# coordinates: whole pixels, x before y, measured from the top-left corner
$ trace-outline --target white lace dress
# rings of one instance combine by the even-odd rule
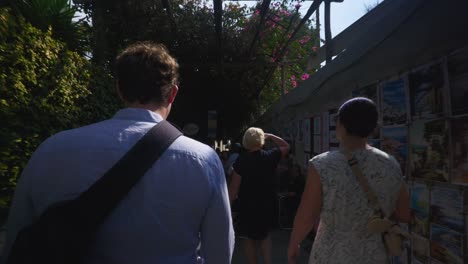
[[[319,227],[310,257],[309,264],[333,263],[360,264],[375,264],[387,262],[386,253],[380,234],[371,234],[366,231],[366,226],[368,219],[372,214],[372,210],[362,189],[348,164],[344,155],[338,151],[332,151],[316,156],[308,163],[314,166],[319,174],[322,187],[322,204]],[[392,213],[395,209],[400,189],[403,182],[401,171],[398,163],[393,157],[375,148],[352,151],[362,171],[367,178],[372,189],[377,193],[379,201],[387,215]]]

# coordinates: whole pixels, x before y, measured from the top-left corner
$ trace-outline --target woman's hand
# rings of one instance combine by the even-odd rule
[[[297,245],[290,244],[288,250],[288,264],[295,264],[300,252],[300,247],[301,246]]]

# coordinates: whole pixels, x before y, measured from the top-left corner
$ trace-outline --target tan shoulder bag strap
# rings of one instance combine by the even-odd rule
[[[367,179],[364,175],[358,164],[358,161],[352,156],[351,152],[347,150],[343,150],[342,152],[344,153],[348,161],[348,163],[351,168],[353,173],[357,179],[362,188],[366,194],[369,202],[376,212],[381,212],[379,213],[384,214],[383,210],[381,210],[381,207],[379,203],[378,198],[374,191],[371,189]]]

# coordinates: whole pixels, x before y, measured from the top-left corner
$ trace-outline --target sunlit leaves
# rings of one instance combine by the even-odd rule
[[[90,62],[75,52],[69,51],[65,43],[54,39],[52,30],[42,31],[34,27],[19,15],[12,15],[9,9],[1,8],[0,13],[0,28],[5,30],[0,35],[0,119],[2,123],[0,127],[0,188],[0,220],[3,216],[5,207],[8,203],[21,171],[34,150],[45,138],[61,130],[79,125],[82,120],[81,105],[90,93],[88,89],[90,77]]]

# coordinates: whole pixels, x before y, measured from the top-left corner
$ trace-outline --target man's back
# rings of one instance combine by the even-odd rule
[[[200,241],[208,263],[228,263],[232,254],[233,236],[231,219],[223,168],[215,152],[207,146],[185,137],[179,137],[140,181],[132,189],[111,214],[100,229],[87,258],[87,263],[196,263],[196,249]],[[43,143],[25,169],[16,193],[7,228],[7,250],[18,230],[38,217],[47,207],[56,202],[74,198],[89,187],[113,165],[154,125],[163,119],[158,115],[145,109],[128,108],[121,111],[112,119],[85,127],[60,133]]]

